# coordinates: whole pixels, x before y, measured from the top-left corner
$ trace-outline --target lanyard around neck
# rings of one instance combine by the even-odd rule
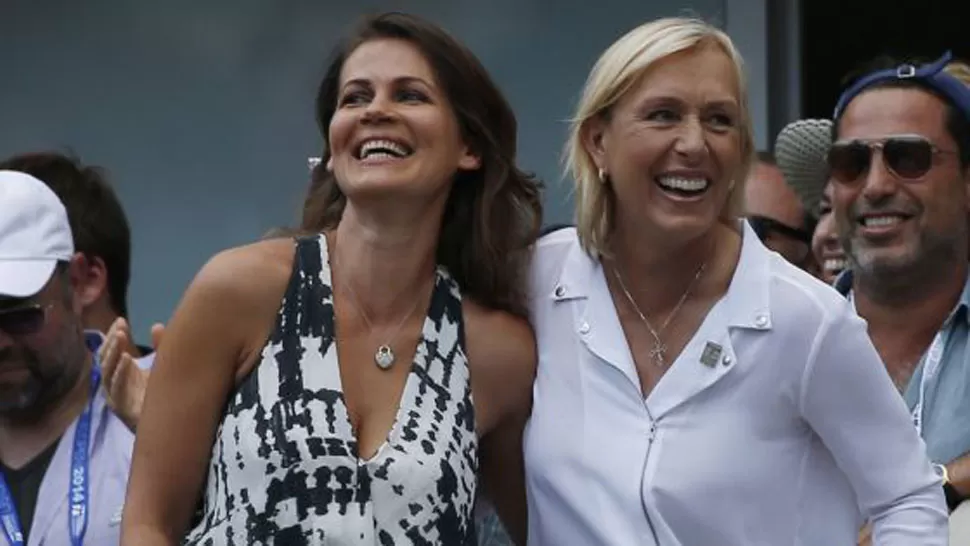
[[[72,449],[68,491],[69,509],[69,529],[72,546],[81,546],[86,530],[88,519],[89,493],[89,456],[91,429],[94,401],[100,382],[100,368],[96,355],[91,370],[91,388],[89,400],[76,425]],[[23,534],[15,504],[7,482],[0,471],[0,524],[10,546],[24,546]]]
[[[925,402],[926,392],[930,383],[934,380],[939,371],[943,356],[946,338],[947,321],[944,324],[935,336],[930,346],[925,358],[919,387],[918,400],[913,410],[912,415],[913,422],[920,436],[922,437],[923,429],[923,417]]]

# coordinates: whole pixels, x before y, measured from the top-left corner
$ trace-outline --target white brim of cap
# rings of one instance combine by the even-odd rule
[[[19,298],[31,297],[41,291],[51,278],[57,263],[53,258],[45,260],[0,260],[0,296]]]

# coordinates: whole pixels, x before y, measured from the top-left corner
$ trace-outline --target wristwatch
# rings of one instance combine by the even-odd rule
[[[955,489],[950,481],[948,470],[945,465],[939,464],[932,464],[934,472],[941,478],[946,501],[948,507],[951,512],[957,508],[966,498]]]

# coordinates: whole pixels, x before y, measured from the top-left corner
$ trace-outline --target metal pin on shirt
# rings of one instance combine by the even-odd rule
[[[700,362],[706,366],[711,368],[715,367],[720,359],[723,350],[721,346],[713,342],[708,341],[700,357]]]

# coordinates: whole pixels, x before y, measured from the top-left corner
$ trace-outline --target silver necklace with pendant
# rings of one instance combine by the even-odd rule
[[[417,308],[420,298],[415,298],[412,307],[388,337],[386,342],[379,345],[374,355],[375,364],[382,370],[388,370],[395,364],[396,356],[391,346],[398,333],[408,319],[413,315]],[[375,331],[367,314],[351,284],[346,282],[347,288],[367,327],[370,332]]]
[[[666,356],[667,348],[662,340],[661,336],[688,298],[694,286],[705,270],[707,263],[706,260],[697,270],[692,280],[676,305],[658,330],[654,328],[639,307],[627,288],[617,267],[611,268],[626,298],[636,313],[654,338],[654,346],[650,353],[650,358],[657,367],[664,368],[666,364]]]

